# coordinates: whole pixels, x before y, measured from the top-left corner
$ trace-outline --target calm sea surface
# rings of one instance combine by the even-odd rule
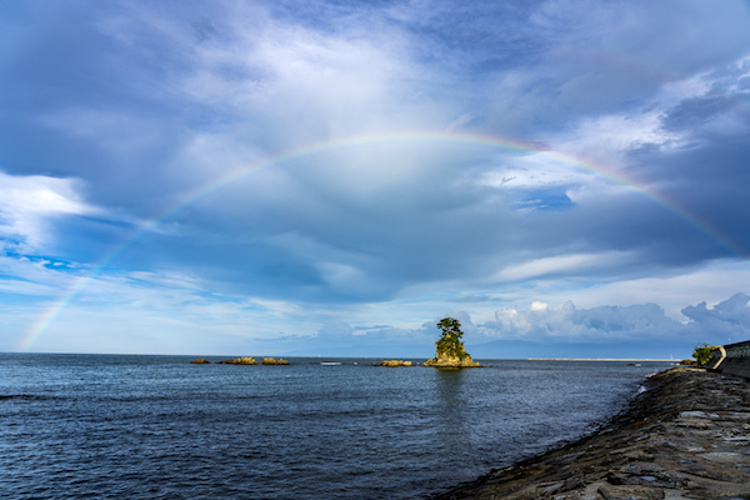
[[[0,354],[0,498],[420,498],[509,464],[592,430],[598,421],[617,412],[646,376],[668,366],[645,362],[641,366],[599,362],[488,361],[485,369],[447,371],[417,367],[392,369],[372,366],[375,360],[342,358],[341,365],[321,365],[318,358],[290,359],[292,366],[190,365],[191,357],[25,354]]]

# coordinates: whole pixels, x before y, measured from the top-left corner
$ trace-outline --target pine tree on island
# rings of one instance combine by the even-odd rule
[[[477,367],[481,366],[477,361],[476,363],[465,350],[461,339],[463,334],[460,328],[460,322],[453,318],[448,317],[441,320],[437,323],[437,327],[441,329],[441,337],[436,343],[436,357],[425,362],[423,366],[431,366],[441,368],[460,368]]]

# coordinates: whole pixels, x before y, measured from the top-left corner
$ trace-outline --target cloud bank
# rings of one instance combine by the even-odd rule
[[[466,5],[445,1],[364,4],[228,1],[201,3],[119,1],[106,4],[31,2],[2,8],[0,69],[4,82],[0,142],[0,314],[8,335],[0,349],[166,352],[232,352],[265,348],[298,353],[335,349],[353,354],[394,345],[431,347],[432,323],[446,314],[462,315],[477,343],[506,341],[614,344],[653,341],[667,346],[746,336],[747,258],[750,247],[746,193],[750,147],[750,12],[745,2],[662,2],[658,4],[578,1],[478,2]]]

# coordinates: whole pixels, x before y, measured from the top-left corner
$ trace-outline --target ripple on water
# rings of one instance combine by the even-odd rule
[[[424,495],[480,475],[587,431],[599,419],[615,411],[654,367],[633,368],[623,364],[603,364],[501,361],[481,370],[447,371],[417,368],[390,370],[372,367],[372,360],[360,360],[359,365],[322,366],[301,359],[284,368],[189,365],[189,358],[149,356],[92,356],[0,355],[0,468],[9,472],[0,476],[0,489],[24,497],[53,497],[61,491],[73,497],[100,494],[122,497],[326,497],[407,498]]]

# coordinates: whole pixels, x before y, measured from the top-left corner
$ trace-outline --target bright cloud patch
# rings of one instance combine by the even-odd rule
[[[79,181],[41,176],[13,176],[0,172],[0,238],[5,239],[6,249],[9,244],[21,251],[37,251],[43,249],[49,241],[48,228],[55,218],[74,215],[88,215],[95,214],[100,210],[84,202],[79,193]]]
[[[476,326],[487,336],[508,339],[527,339],[536,342],[554,341],[559,342],[598,342],[636,340],[644,342],[669,339],[691,342],[726,343],[728,338],[740,339],[750,334],[750,296],[739,293],[709,309],[704,301],[698,305],[685,307],[682,312],[689,321],[680,322],[666,316],[665,311],[656,304],[644,304],[625,306],[602,306],[586,309],[579,309],[571,302],[552,307],[540,302],[535,302],[526,309],[510,308],[495,311],[495,320]]]

